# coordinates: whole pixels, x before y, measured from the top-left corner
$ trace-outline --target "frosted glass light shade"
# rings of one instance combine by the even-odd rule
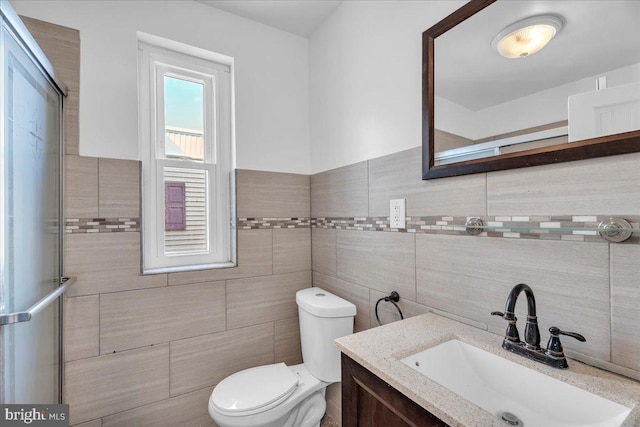
[[[497,34],[494,38],[491,45],[503,56],[507,58],[523,58],[531,55],[539,51],[543,48],[555,37],[562,27],[563,22],[561,18],[551,15],[531,17],[508,26]]]

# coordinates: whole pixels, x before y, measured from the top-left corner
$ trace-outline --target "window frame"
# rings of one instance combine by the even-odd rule
[[[140,157],[142,161],[141,185],[142,247],[141,274],[149,274],[217,268],[233,267],[237,265],[235,210],[235,170],[232,59],[218,55],[207,51],[156,37],[138,33],[139,73],[139,114]],[[165,252],[165,210],[164,167],[172,167],[205,171],[207,175],[206,214],[207,245],[205,250],[170,254]],[[203,84],[203,161],[165,155],[165,131],[164,76],[172,77]]]

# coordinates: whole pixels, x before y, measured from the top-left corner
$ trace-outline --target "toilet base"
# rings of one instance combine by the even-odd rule
[[[320,422],[326,410],[325,390],[329,383],[323,382],[312,376],[303,364],[288,367],[292,372],[300,377],[300,385],[288,399],[279,405],[266,411],[244,416],[234,416],[222,414],[216,410],[210,399],[208,407],[209,413],[213,420],[221,427],[319,427]]]
[[[219,414],[209,405],[209,414],[220,427],[319,427],[322,418],[326,410],[326,403],[323,390],[319,390],[298,404],[292,411],[274,419],[268,416],[270,414],[261,413],[246,417],[232,417]]]
[[[322,418],[326,410],[326,403],[323,391],[319,391],[310,396],[298,405],[294,411],[290,415],[286,422],[282,427],[319,427]]]

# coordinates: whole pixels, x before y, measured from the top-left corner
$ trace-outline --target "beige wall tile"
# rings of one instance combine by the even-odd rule
[[[102,354],[166,342],[225,330],[225,283],[221,281],[207,283],[105,294],[100,297],[100,349]]]
[[[568,119],[559,121],[517,130],[509,132],[496,134],[475,140],[471,142],[476,144],[503,139],[515,136],[527,135],[528,134],[545,130],[553,129],[564,126],[568,126]],[[524,150],[521,146],[518,150],[517,144],[514,146],[509,146],[512,150],[511,152]],[[564,138],[564,143],[569,139],[566,135],[563,137],[548,138],[554,140]],[[540,141],[534,141],[532,142],[528,142],[526,146],[529,147],[529,144],[536,146]]]
[[[417,235],[417,258],[418,302],[425,305],[489,325],[489,330],[502,335],[507,326],[505,321],[498,317],[489,315],[492,310],[503,311],[508,293],[517,283],[526,283],[533,289],[536,299],[542,346],[546,345],[549,326],[557,326],[564,330],[577,332],[586,336],[588,342],[582,343],[569,339],[562,340],[565,347],[603,360],[608,360],[610,351],[609,278],[608,244],[495,238],[473,238],[465,236],[430,235]],[[516,315],[520,319],[526,319],[526,305],[525,296],[521,295],[518,300]],[[524,321],[520,320],[518,326],[522,337],[524,330]]]
[[[310,181],[308,175],[245,170],[237,170],[237,217],[274,217],[278,218],[301,217],[310,217]]]
[[[612,354],[612,362],[640,371],[640,309],[640,245],[611,244],[611,304]]]
[[[293,272],[298,271],[307,271],[311,269],[311,229],[307,228],[299,229],[273,229],[273,273],[276,274]]]
[[[102,427],[102,419],[97,419],[88,422],[74,425],[73,427]]]
[[[401,320],[399,313],[391,302],[387,302],[383,300],[378,304],[378,315],[382,325]],[[397,303],[405,319],[419,315],[430,311],[429,307],[405,299],[401,297],[399,302]],[[389,293],[383,293],[373,289],[370,289],[370,323],[371,327],[379,326],[376,318],[375,307],[378,300],[389,295]]]
[[[273,321],[265,324],[171,342],[171,395],[174,396],[194,390],[213,386],[232,373],[251,367],[274,363],[274,326]]]
[[[369,216],[389,216],[390,207],[389,203],[391,199],[406,198],[407,216],[454,215],[486,215],[486,179],[485,174],[477,174],[465,176],[422,181],[422,155],[421,148],[419,147],[375,159],[369,161]]]
[[[99,161],[99,209],[100,217],[105,218],[110,218],[123,217],[128,218],[140,216],[140,162],[136,161],[126,160],[107,159],[101,158]]]
[[[65,176],[64,188],[65,186],[64,202],[65,218],[97,218],[99,213],[98,208],[98,161],[96,158],[82,157],[72,155],[67,155],[64,159]]]
[[[462,323],[484,330],[488,330],[488,325],[484,322],[480,322],[461,316],[445,311],[441,310],[431,307],[422,305],[430,311],[441,316],[454,320],[458,322]],[[498,328],[498,334],[503,335],[502,329]]]
[[[66,235],[65,248],[65,270],[67,274],[73,274],[122,268],[140,266],[140,234],[136,232],[119,232],[117,233],[79,233]]]
[[[79,135],[79,97],[80,67],[80,35],[78,30],[65,27],[23,16],[21,18],[47,57],[51,62],[58,78],[62,80],[67,87],[68,93],[64,100],[63,121],[64,130],[65,154],[78,155]]]
[[[336,217],[367,216],[368,208],[367,179],[367,162],[362,162],[316,174],[311,176],[311,217]]]
[[[324,229],[314,228],[312,231],[312,269],[315,271],[332,276],[336,276],[337,272],[337,249],[336,244],[337,234],[337,230],[333,229]]]
[[[151,404],[105,417],[103,427],[178,427],[197,427],[216,426],[208,413],[208,401],[213,389],[207,388],[156,402]]]
[[[298,317],[288,319],[278,320],[274,322],[275,326],[275,363],[283,362],[289,366],[302,363],[299,321]]]
[[[366,287],[347,282],[315,271],[313,273],[313,286],[319,287],[344,299],[352,303],[356,306],[356,315],[354,321],[354,332],[358,332],[364,330],[369,329],[371,325],[370,318],[369,289]]]
[[[79,90],[80,72],[80,32],[77,30],[24,16],[20,17],[53,66],[56,74],[68,87],[68,89]]]
[[[338,230],[337,237],[337,274],[338,278],[384,292],[397,291],[402,298],[415,301],[416,297],[415,262],[415,242],[413,233],[371,232]]]
[[[637,215],[640,210],[640,153],[608,157],[550,165],[489,173],[487,178],[488,202],[488,215],[576,215],[580,214],[599,215]]]
[[[72,155],[79,155],[79,91],[69,89],[67,96],[64,101],[63,115],[64,145],[65,154]]]
[[[214,269],[176,273],[169,273],[169,285],[176,285],[214,281],[238,278],[267,275],[272,274],[273,255],[272,250],[272,230],[262,229],[264,230],[238,230],[238,267],[232,268]]]
[[[78,281],[68,292],[69,296],[76,296],[106,293],[137,289],[143,289],[167,286],[167,274],[146,275],[144,276],[140,274],[140,266],[108,270],[99,270],[71,274],[77,276]]]
[[[474,140],[467,138],[452,133],[446,132],[435,128],[434,133],[434,137],[435,153],[442,151],[469,146],[474,144]],[[421,147],[419,147],[420,153],[420,159],[422,154]]]
[[[69,234],[65,235],[65,274],[79,277],[78,282],[69,289],[68,296],[76,296],[164,286],[167,285],[167,274],[140,276],[140,232],[118,232],[116,233],[91,233]]]
[[[279,320],[297,316],[297,306],[295,300],[295,295],[298,290],[311,287],[311,271],[284,274],[232,280],[227,280],[227,328],[230,329],[263,323],[269,321]]]
[[[95,295],[86,297],[66,298],[64,301],[64,345],[65,361],[69,361],[96,356],[99,354],[99,296]]]
[[[83,422],[137,407],[169,397],[169,344],[163,344],[145,348],[69,362],[65,363],[65,397],[70,406],[70,423],[74,424]]]

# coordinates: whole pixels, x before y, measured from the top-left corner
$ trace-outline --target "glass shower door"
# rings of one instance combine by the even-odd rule
[[[24,311],[60,286],[60,202],[61,110],[62,96],[32,58],[7,23],[3,20],[0,44],[2,68],[1,82],[0,183],[2,190],[0,201],[0,314]],[[57,301],[48,305],[27,321],[0,326],[0,403],[56,403],[60,402],[59,317],[59,305]]]

